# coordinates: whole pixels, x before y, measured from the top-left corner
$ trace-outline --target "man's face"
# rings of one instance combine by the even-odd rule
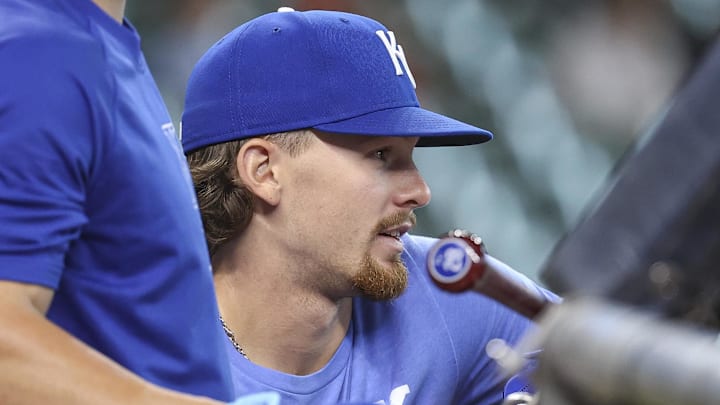
[[[414,164],[412,153],[418,137],[375,137],[319,133],[308,149],[296,157],[285,159],[279,177],[282,184],[280,208],[285,227],[287,246],[300,269],[311,269],[306,282],[333,295],[344,296],[360,293],[372,299],[391,299],[401,294],[407,283],[407,270],[400,258],[403,247],[400,237],[415,224],[414,209],[426,205],[430,199],[430,191]]]

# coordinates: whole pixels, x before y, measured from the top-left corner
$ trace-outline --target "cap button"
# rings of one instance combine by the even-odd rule
[[[277,12],[294,12],[295,10],[293,8],[289,7],[281,7],[279,8],[278,8]]]

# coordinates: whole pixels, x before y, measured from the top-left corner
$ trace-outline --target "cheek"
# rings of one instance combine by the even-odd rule
[[[327,162],[322,167],[312,164],[298,165],[286,190],[286,195],[291,211],[289,220],[296,223],[296,225],[320,232],[324,235],[339,239],[328,243],[347,243],[359,236],[365,241],[376,225],[388,212],[387,206],[390,202],[391,193],[388,182],[380,175],[372,170],[367,170],[361,166],[340,165],[335,162]]]
[[[333,245],[340,245],[354,250],[353,246],[365,249],[373,230],[382,217],[382,207],[378,202],[377,192],[369,188],[355,187],[341,187],[336,185],[331,188],[321,188],[305,195],[303,203],[298,205],[297,217],[305,218],[305,227],[312,232],[316,232],[326,243]]]

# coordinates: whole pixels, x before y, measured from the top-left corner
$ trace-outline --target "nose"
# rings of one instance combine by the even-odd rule
[[[420,173],[414,166],[403,172],[400,182],[400,186],[397,188],[396,199],[396,204],[404,208],[408,208],[412,209],[426,206],[430,202],[431,196],[431,192],[429,187]]]

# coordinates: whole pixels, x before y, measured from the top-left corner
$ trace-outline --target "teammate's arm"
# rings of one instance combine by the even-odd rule
[[[53,290],[42,286],[0,280],[0,362],[0,403],[18,405],[70,404],[75,405],[153,404],[192,405],[217,405],[223,403],[209,399],[178,393],[152,384],[140,378],[66,332],[48,320],[45,316],[53,297]]]

